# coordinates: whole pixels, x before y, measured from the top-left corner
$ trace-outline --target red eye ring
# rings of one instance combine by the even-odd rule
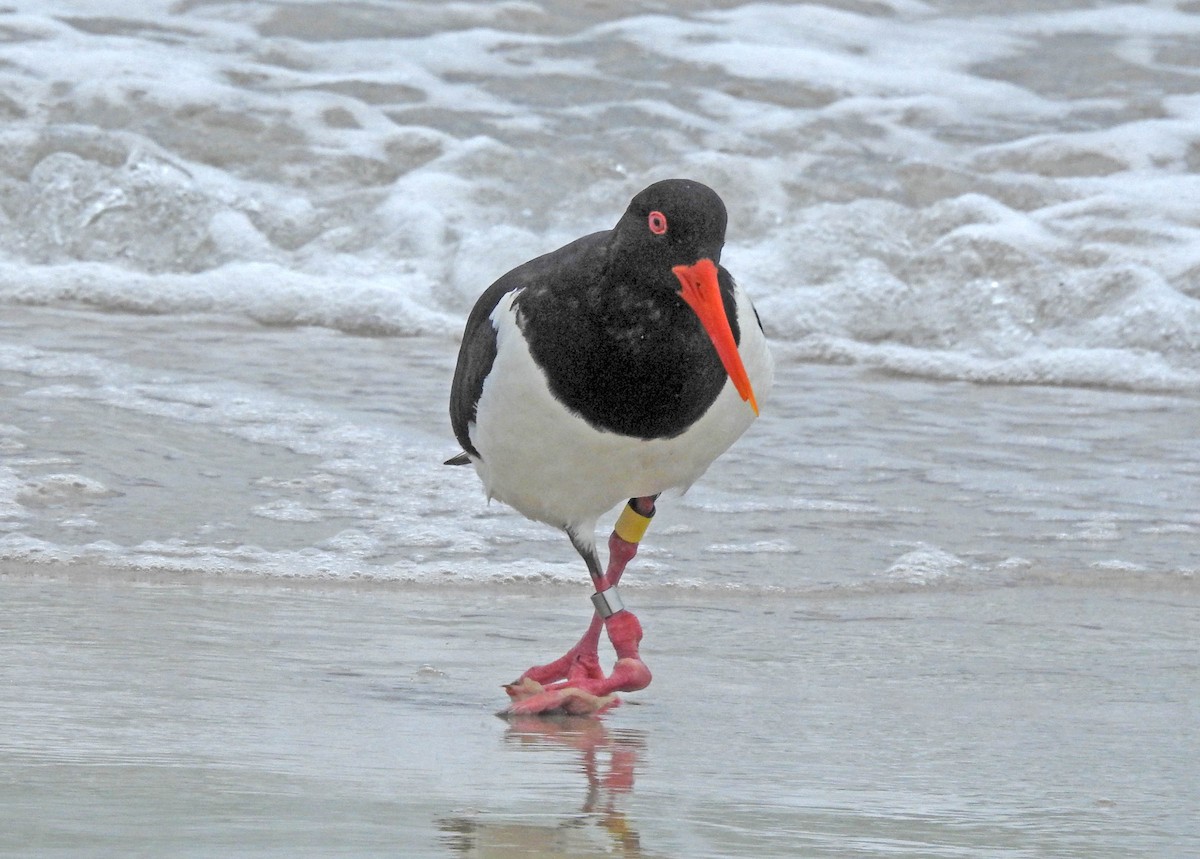
[[[647,222],[649,230],[655,235],[662,235],[666,233],[668,228],[667,217],[661,212],[656,210],[649,213]]]

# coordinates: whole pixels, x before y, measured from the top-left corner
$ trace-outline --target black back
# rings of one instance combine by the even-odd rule
[[[726,221],[725,207],[713,190],[690,180],[669,180],[652,185],[636,195],[614,230],[592,234],[515,268],[490,286],[475,305],[466,325],[452,388],[450,413],[456,437],[466,451],[478,457],[468,433],[484,383],[496,356],[496,333],[489,317],[504,296],[517,290],[518,322],[535,361],[543,369],[553,395],[597,429],[645,439],[673,437],[685,431],[706,411],[726,383],[727,375],[710,340],[691,308],[678,296],[679,284],[671,269],[706,257],[719,264]],[[741,342],[730,274],[718,266],[719,285],[735,340]],[[647,225],[651,211],[665,214],[667,230],[658,235]]]

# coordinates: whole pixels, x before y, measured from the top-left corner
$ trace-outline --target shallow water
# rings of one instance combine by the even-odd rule
[[[443,427],[455,346],[439,340],[362,338],[319,329],[265,329],[221,317],[190,317],[188,343],[179,343],[175,323],[62,309],[10,309],[0,361],[11,491],[0,547],[8,558],[134,571],[389,579],[462,585],[527,581],[579,583],[582,564],[562,535],[485,501],[473,473],[440,464],[457,449]],[[752,430],[687,496],[665,499],[630,586],[796,593],[842,588],[883,590],[989,582],[1053,582],[1195,587],[1200,563],[1199,467],[1193,427],[1200,425],[1200,401],[1190,397],[1060,388],[982,386],[889,377],[867,369],[783,362],[774,401]]]
[[[0,675],[10,691],[0,705],[6,729],[0,743],[0,849],[13,856],[145,855],[562,856],[1180,856],[1200,846],[1193,810],[1197,616],[1196,594],[1050,586],[791,599],[669,595],[639,599],[656,683],[604,720],[497,720],[488,713],[502,697],[497,682],[579,633],[583,602],[563,595],[486,589],[458,593],[393,585],[321,588],[207,581],[185,585],[115,583],[101,570],[49,580],[8,568]]]
[[[644,623],[655,684],[601,722],[499,722],[500,682],[564,649],[582,630],[589,607],[584,567],[562,536],[483,500],[473,474],[439,464],[454,448],[439,430],[454,346],[439,340],[362,338],[321,329],[265,329],[222,317],[190,317],[195,343],[179,343],[172,325],[78,309],[15,309],[0,381],[7,423],[5,459],[17,482],[1,543],[3,738],[0,749],[4,847],[15,855],[87,855],[144,850],[154,854],[508,856],[1181,855],[1200,842],[1190,809],[1197,776],[1190,745],[1200,690],[1196,530],[1195,400],[1175,395],[976,385],[881,376],[875,370],[784,362],[771,410],[688,496],[666,500],[622,588]]]

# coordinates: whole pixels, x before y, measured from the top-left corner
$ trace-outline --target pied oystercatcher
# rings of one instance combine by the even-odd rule
[[[481,295],[466,323],[451,391],[450,412],[454,432],[464,451],[446,464],[473,464],[488,494],[531,518],[563,529],[586,563],[595,587],[595,613],[584,637],[559,660],[531,668],[506,688],[511,699],[507,713],[599,713],[616,703],[615,692],[643,689],[652,677],[637,653],[642,631],[636,617],[624,608],[615,587],[653,515],[656,496],[668,489],[686,490],[751,424],[772,383],[772,362],[758,317],[745,293],[720,264],[727,219],[725,206],[713,189],[692,180],[674,179],[654,183],[635,196],[614,229],[593,233],[523,264],[502,276]],[[594,533],[600,516],[629,498],[609,539],[609,563],[601,569]],[[596,647],[604,626],[618,657],[611,676],[601,670]]]

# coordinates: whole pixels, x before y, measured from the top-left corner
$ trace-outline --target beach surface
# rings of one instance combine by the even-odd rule
[[[505,701],[499,683],[575,637],[586,618],[581,595],[541,591],[205,580],[186,584],[115,579],[106,572],[79,570],[69,576],[6,566],[0,581],[6,619],[0,637],[0,819],[0,853],[19,856],[763,857],[829,856],[1114,857],[1188,855],[1200,842],[1194,811],[1198,617],[1196,592],[1090,587],[975,588],[885,595],[826,595],[802,600],[659,594],[637,600],[648,633],[643,649],[657,680],[601,720],[538,718],[504,721],[491,714]]]

